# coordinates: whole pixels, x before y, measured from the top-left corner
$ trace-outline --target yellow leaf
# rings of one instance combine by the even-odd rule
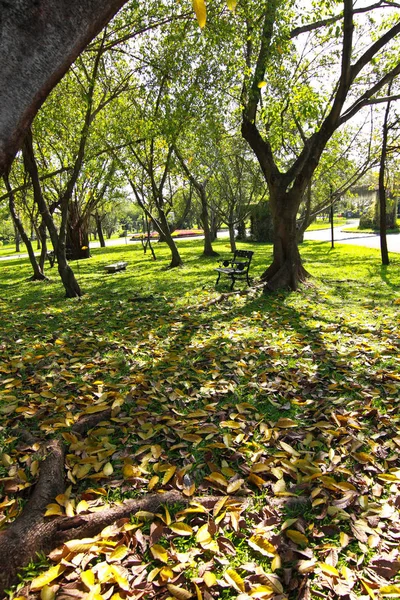
[[[216,517],[219,513],[225,504],[228,499],[227,495],[219,500],[218,500],[214,506],[213,511],[213,516]]]
[[[203,543],[207,543],[212,540],[212,538],[209,532],[208,528],[208,524],[207,523],[202,526],[199,529],[196,534],[196,541],[201,544]]]
[[[150,480],[148,484],[148,489],[151,490],[157,485],[159,481],[159,477],[157,476],[153,476]]]
[[[92,570],[83,571],[80,575],[82,581],[87,588],[91,589],[92,585],[93,587],[95,583],[95,578],[94,574]]]
[[[176,524],[171,524],[169,527],[172,531],[178,535],[183,536],[190,536],[193,534],[193,530],[190,526],[185,523],[174,523]]]
[[[204,28],[206,21],[206,6],[204,0],[192,0],[193,6],[200,28]]]
[[[111,562],[115,561],[119,561],[126,557],[127,553],[128,555],[129,549],[124,545],[122,545],[118,547],[109,555],[108,560]]]
[[[376,597],[373,591],[369,586],[364,580],[360,578],[360,582],[372,600],[375,600]]]
[[[339,577],[340,575],[337,569],[331,565],[327,563],[319,562],[318,564],[324,574],[336,577]]]
[[[381,595],[385,595],[393,597],[400,597],[400,585],[396,585],[392,584],[394,585],[389,585],[381,587],[379,591]]]
[[[216,472],[212,472],[210,475],[203,478],[213,483],[217,484],[221,486],[226,487],[228,483],[225,477],[220,473]]]
[[[227,0],[227,5],[230,10],[234,11],[236,7],[237,3],[237,0]]]
[[[168,554],[165,548],[158,544],[155,544],[149,548],[154,558],[161,561],[161,562],[166,563],[168,562]]]
[[[301,545],[308,545],[308,540],[306,536],[300,532],[296,530],[286,530],[286,535],[295,543]]]
[[[54,587],[51,587],[47,585],[42,588],[40,595],[41,600],[54,600],[55,598],[56,593]]]
[[[298,425],[298,423],[288,418],[281,418],[276,422],[275,426],[279,428],[290,428],[297,427]]]
[[[159,576],[161,581],[166,582],[174,577],[174,573],[170,567],[166,566],[163,566],[159,571]]]
[[[176,466],[171,466],[173,467],[168,468],[165,473],[163,479],[162,484],[165,485],[173,476],[176,470]]]
[[[266,86],[267,85],[266,81],[260,81],[258,84],[258,88],[262,88]]]
[[[79,514],[83,512],[85,512],[89,510],[89,506],[86,500],[81,500],[78,504],[76,508],[76,513]]]
[[[260,477],[253,473],[250,473],[248,480],[249,482],[255,484],[258,488],[262,489],[266,484],[266,481],[264,480]]]
[[[277,554],[276,548],[267,540],[261,535],[253,535],[248,541],[248,545],[265,556],[273,557]]]
[[[233,587],[238,591],[243,592],[245,591],[245,586],[244,581],[240,575],[232,568],[229,568],[225,571],[224,576],[225,580]]]
[[[239,490],[244,482],[244,479],[237,479],[237,480],[232,482],[228,484],[227,489],[227,493],[230,494],[235,492]]]
[[[114,470],[112,464],[109,462],[107,462],[104,466],[102,471],[105,476],[110,476],[113,472]]]
[[[56,504],[50,504],[46,506],[46,511],[44,515],[45,516],[49,516],[62,515],[63,513],[63,511],[60,505]]]
[[[193,596],[193,594],[184,588],[171,584],[167,584],[167,588],[169,592],[172,596],[178,600],[187,600]]]
[[[109,407],[107,404],[103,403],[101,404],[95,405],[87,407],[84,412],[86,414],[92,414],[103,411],[107,410]]]
[[[215,574],[210,571],[206,571],[203,576],[203,580],[205,583],[207,587],[212,587],[216,585],[217,583],[217,578]]]
[[[124,465],[122,470],[124,479],[128,479],[134,477],[136,477],[140,475],[140,470],[135,466],[131,464],[128,463],[124,464]]]
[[[37,591],[42,589],[46,585],[50,583],[58,577],[66,570],[66,566],[59,564],[53,567],[52,567],[47,571],[32,580],[30,588],[31,591]]]

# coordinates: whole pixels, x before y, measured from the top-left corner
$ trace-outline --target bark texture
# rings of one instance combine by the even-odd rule
[[[6,172],[23,141],[25,134],[38,110],[50,92],[79,54],[127,0],[36,0],[14,0],[10,2],[1,2],[0,17],[0,174]]]

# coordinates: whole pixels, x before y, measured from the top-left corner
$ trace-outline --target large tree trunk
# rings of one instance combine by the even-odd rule
[[[299,283],[303,282],[309,275],[302,265],[300,254],[298,248],[296,225],[296,218],[299,202],[295,195],[291,191],[281,196],[271,197],[271,203],[274,226],[274,235],[273,258],[272,263],[261,276],[261,279],[266,282],[264,289],[265,292],[272,291],[282,288],[289,288],[295,291],[298,287]]]
[[[69,251],[71,260],[78,260],[90,257],[88,223],[88,218],[82,217],[79,214],[79,210],[75,202],[70,201],[68,207],[68,218],[66,242],[66,247]]]
[[[79,54],[121,7],[128,0],[46,0],[15,0],[8,2],[1,2],[0,73],[0,174],[4,173],[11,164],[16,152],[21,146],[25,135],[32,122],[35,115],[52,89],[63,76],[69,67]]]

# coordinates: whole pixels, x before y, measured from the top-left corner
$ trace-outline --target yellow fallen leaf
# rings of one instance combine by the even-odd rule
[[[79,514],[80,514],[89,510],[89,505],[86,500],[81,500],[76,507],[76,513]]]
[[[104,466],[102,471],[105,476],[110,476],[113,472],[114,470],[112,464],[109,462],[107,462]]]
[[[80,575],[82,581],[86,587],[90,589],[94,586],[95,582],[95,576],[92,570],[86,570],[88,571],[83,571]]]
[[[272,557],[276,555],[277,551],[275,547],[267,540],[261,535],[254,535],[247,540],[249,546],[255,550],[261,553],[262,555]]]
[[[175,523],[170,525],[169,526],[169,527],[172,531],[178,535],[183,536],[190,536],[193,534],[193,530],[190,526],[185,523]]]
[[[167,584],[166,586],[169,592],[172,596],[178,600],[186,600],[190,599],[193,595],[191,592],[180,586],[177,586],[173,584]]]
[[[339,577],[340,575],[337,569],[331,565],[327,564],[329,563],[320,562],[318,564],[319,568],[320,567],[324,574],[336,577]]]
[[[239,490],[242,486],[244,482],[244,479],[238,479],[228,484],[227,489],[228,490],[226,490],[228,494],[231,494]]]
[[[202,526],[199,529],[196,534],[196,541],[201,544],[206,543],[212,540],[212,538],[209,532],[208,528],[208,524],[207,523]]]
[[[220,473],[216,472],[212,472],[210,475],[205,477],[204,479],[213,483],[215,483],[223,487],[227,487],[228,482],[227,481],[225,477]]]
[[[296,530],[289,530],[289,529],[285,531],[286,535],[295,543],[301,545],[308,545],[308,539],[305,535],[300,532]]]
[[[30,591],[37,591],[42,589],[46,585],[47,585],[53,581],[58,577],[65,571],[67,567],[63,565],[59,564],[52,567],[48,570],[32,580],[30,587]]]
[[[119,561],[126,557],[129,551],[129,550],[126,545],[122,545],[118,547],[108,556],[108,561],[111,562],[115,561]]]
[[[55,591],[54,586],[52,587],[48,585],[45,585],[41,590],[40,596],[41,600],[54,600],[56,595]]]
[[[63,513],[62,507],[58,504],[50,504],[46,506],[46,511],[44,515],[45,516],[49,516],[62,515]]]
[[[162,481],[162,485],[164,485],[172,478],[175,473],[176,469],[176,466],[171,466],[173,467],[168,468],[165,473]]]
[[[379,593],[384,596],[396,597],[400,597],[400,585],[398,585],[392,584],[394,585],[390,585],[384,586],[379,589]]]
[[[210,571],[206,571],[203,576],[203,580],[205,583],[207,587],[212,587],[216,585],[217,583],[217,578],[215,574]]]
[[[232,587],[238,591],[243,592],[245,591],[245,586],[244,581],[240,575],[232,568],[228,568],[224,573],[224,577],[228,584]]]
[[[154,544],[154,545],[150,547],[150,551],[154,558],[161,561],[161,562],[166,563],[168,562],[168,554],[165,548],[158,544]]]

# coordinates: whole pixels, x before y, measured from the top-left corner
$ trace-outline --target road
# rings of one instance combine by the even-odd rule
[[[343,226],[334,228],[334,241],[343,244],[362,246],[371,248],[380,249],[380,238],[379,234],[367,234],[342,231]],[[324,230],[318,230],[305,233],[304,238],[306,240],[324,241],[329,242],[331,241],[331,231],[329,228]],[[400,234],[387,234],[387,241],[389,252],[395,252],[400,253]],[[346,227],[353,227],[357,226],[357,221],[347,223]]]

